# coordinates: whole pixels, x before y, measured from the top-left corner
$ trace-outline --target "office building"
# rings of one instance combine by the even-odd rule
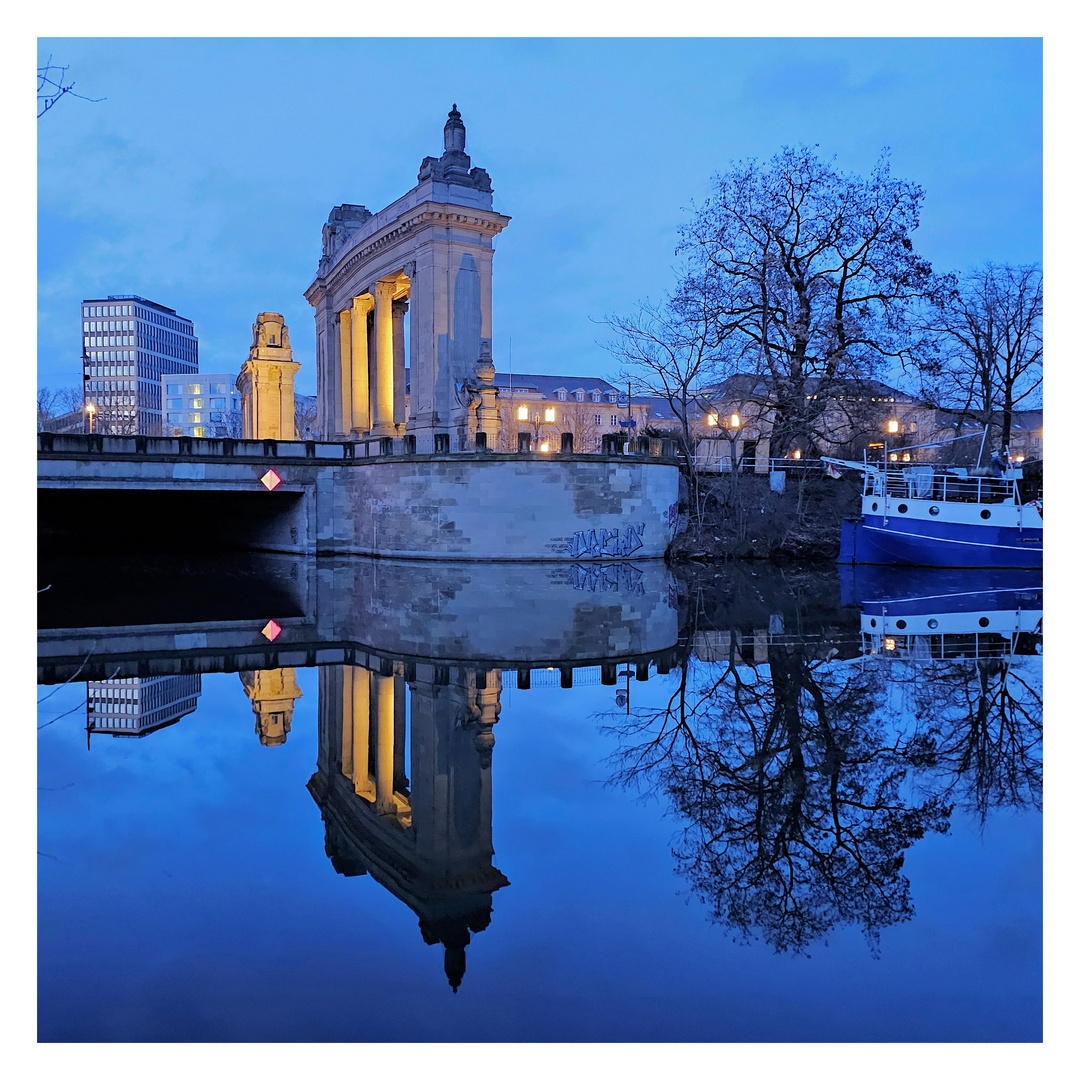
[[[175,723],[183,716],[194,711],[201,693],[201,675],[185,675],[91,681],[87,683],[87,734],[110,734],[114,736],[142,737],[156,730]]]
[[[161,400],[164,404],[164,420],[161,430],[164,436],[223,437],[242,438],[242,421],[241,396],[235,385],[236,374],[222,373],[201,373],[196,375],[184,376],[177,374],[162,375],[160,386]]]
[[[113,435],[156,434],[162,433],[162,375],[198,373],[198,347],[191,321],[178,315],[175,310],[136,295],[110,295],[103,299],[89,299],[82,302],[84,404],[88,412],[88,430]]]

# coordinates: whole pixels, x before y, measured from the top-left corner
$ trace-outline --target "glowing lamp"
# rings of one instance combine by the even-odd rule
[[[898,461],[898,454],[892,452],[889,456],[889,460],[893,462]]]
[[[707,418],[707,422],[709,426],[716,426],[718,423],[718,414],[710,413]]]
[[[539,448],[541,452],[549,452],[550,448],[550,444],[547,442],[542,442]]]
[[[795,461],[801,459],[801,450],[797,449],[793,452],[792,456]]]
[[[517,411],[517,419],[520,421],[527,421],[529,416],[528,411],[528,406],[520,406]]]
[[[282,627],[272,619],[262,628],[261,632],[269,641],[273,642],[282,631]]]
[[[268,491],[272,491],[282,483],[281,477],[271,468],[260,479],[260,481]]]
[[[730,426],[733,428],[739,428],[741,424],[741,419],[738,413],[732,413],[729,419]]]
[[[888,433],[898,433],[899,429],[899,421],[894,419],[887,422],[887,429]]]
[[[895,638],[884,638],[884,648],[888,651],[894,651],[896,646]]]

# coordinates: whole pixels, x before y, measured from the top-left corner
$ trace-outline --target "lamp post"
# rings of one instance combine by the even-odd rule
[[[96,408],[92,401],[86,405],[86,410],[89,420],[89,433],[94,434],[94,424]]]

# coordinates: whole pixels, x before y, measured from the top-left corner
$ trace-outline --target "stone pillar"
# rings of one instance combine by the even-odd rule
[[[351,361],[350,365],[352,389],[351,406],[351,431],[358,434],[366,433],[371,427],[369,378],[368,337],[368,312],[372,309],[374,301],[370,294],[363,294],[353,299],[351,317]]]
[[[395,425],[402,425],[406,422],[405,411],[405,346],[404,321],[409,306],[407,300],[397,299],[392,302],[393,332],[393,421]]]
[[[395,717],[394,700],[395,681],[393,676],[385,676],[371,673],[371,697],[373,718],[377,726],[376,737],[376,764],[375,768],[376,810],[380,815],[391,815],[397,813],[393,793],[394,769],[394,721]]]
[[[345,691],[343,695],[343,774],[349,776],[352,781],[355,792],[369,801],[375,800],[375,787],[371,780],[369,755],[370,737],[370,672],[363,667],[355,666],[345,669]],[[346,754],[348,763],[346,768]]]
[[[374,285],[375,339],[375,383],[372,394],[372,420],[371,435],[376,436],[394,435],[394,338],[393,297],[397,287],[396,282],[380,281]]]
[[[352,371],[352,356],[351,309],[345,308],[339,315],[340,365],[338,371],[340,382],[339,392],[340,410],[335,420],[332,435],[346,437],[352,428],[352,414],[351,409],[352,393],[351,389]]]

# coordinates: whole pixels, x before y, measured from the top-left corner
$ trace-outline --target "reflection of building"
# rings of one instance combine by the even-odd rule
[[[378,671],[355,665],[319,668],[319,767],[307,785],[322,812],[326,833],[326,850],[336,870],[347,876],[369,874],[417,913],[424,942],[443,945],[445,973],[455,993],[465,972],[465,949],[472,934],[486,929],[491,917],[492,893],[509,882],[492,864],[491,791],[492,728],[499,713],[500,671],[426,662],[407,663],[381,661]]]
[[[84,400],[94,408],[93,431],[103,434],[160,434],[162,421],[161,376],[176,373],[198,372],[198,348],[191,321],[164,306],[135,295],[111,295],[102,300],[86,300],[82,302]]]
[[[296,684],[295,668],[282,668],[277,670],[241,672],[240,676],[245,692],[251,701],[255,719],[255,729],[262,746],[275,746],[284,744],[290,729],[295,700],[303,695]]]
[[[115,736],[144,736],[153,731],[172,724],[195,709],[201,692],[201,679],[198,674],[112,680],[87,682],[87,734],[106,733]]]
[[[240,395],[234,385],[236,375],[228,374],[200,373],[186,376],[174,374],[162,377],[160,388],[163,411],[162,435],[169,436],[214,437],[241,437]]]

